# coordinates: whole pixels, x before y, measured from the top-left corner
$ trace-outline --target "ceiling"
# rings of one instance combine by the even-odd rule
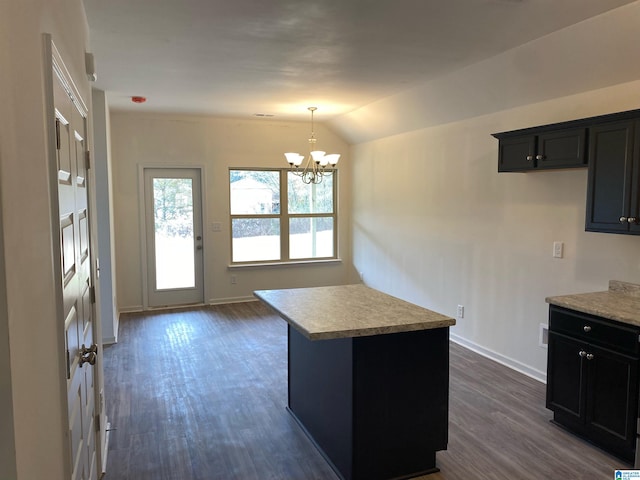
[[[308,119],[307,106],[317,106],[316,120],[327,120],[520,45],[635,0],[176,0],[84,0],[90,31],[91,50],[95,58],[97,76],[96,87],[107,91],[111,109],[190,113],[229,117],[249,117],[259,114],[285,120]],[[131,96],[144,96],[148,100],[142,104],[131,103]]]

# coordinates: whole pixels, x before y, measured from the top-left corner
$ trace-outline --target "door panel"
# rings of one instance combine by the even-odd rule
[[[631,184],[630,170],[632,165],[633,147],[634,121],[609,123],[589,128],[589,165],[586,216],[586,230],[614,232],[624,232],[629,230],[629,223],[621,222],[620,217],[629,217],[629,204]]]
[[[604,349],[589,345],[589,352],[592,356],[591,360],[587,362],[589,383],[589,391],[593,393],[588,398],[586,416],[587,424],[591,430],[595,430],[600,438],[605,442],[617,448],[626,448],[628,457],[632,454],[636,431],[638,387],[638,360]]]
[[[148,305],[154,307],[200,303],[204,302],[203,273],[203,242],[201,185],[199,169],[155,169],[144,169],[145,226],[146,230]]]
[[[95,424],[95,391],[93,366],[89,363],[82,363],[83,348],[94,345],[91,258],[89,227],[90,214],[87,189],[86,144],[87,121],[85,112],[81,112],[64,85],[68,85],[56,70],[53,85],[55,113],[58,175],[58,198],[60,229],[60,260],[61,264],[65,338],[67,357],[67,394],[72,480],[97,480],[96,455],[97,442]]]
[[[568,337],[554,332],[549,332],[548,355],[548,371],[547,376],[548,380],[546,406],[554,411],[570,417],[577,421],[582,421],[584,414],[584,397],[586,384],[584,378],[582,364],[582,359],[579,355],[580,351],[584,350],[585,346]]]

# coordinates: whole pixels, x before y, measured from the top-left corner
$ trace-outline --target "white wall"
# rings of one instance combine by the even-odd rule
[[[343,262],[308,266],[301,265],[245,268],[229,270],[230,256],[228,167],[286,167],[283,153],[287,151],[304,151],[308,149],[309,124],[305,122],[294,123],[260,119],[225,119],[195,116],[160,115],[138,114],[112,111],[111,118],[115,237],[118,305],[121,311],[143,309],[141,226],[143,221],[139,212],[139,166],[203,166],[204,203],[205,303],[216,303],[249,299],[255,289],[286,288],[348,283],[351,277],[350,200],[350,163],[347,144],[320,124],[315,129],[319,144],[328,151],[344,153],[339,165],[339,255]],[[223,227],[221,232],[212,232],[212,222],[220,222]],[[238,278],[235,286],[230,283],[231,272]]]
[[[94,145],[93,155],[94,163],[94,174],[97,180],[95,186],[97,229],[99,252],[99,269],[97,281],[97,292],[99,297],[101,310],[102,339],[105,344],[117,342],[118,322],[117,298],[115,294],[115,250],[113,234],[113,202],[112,197],[110,137],[110,114],[106,94],[103,90],[93,89],[92,94]]]
[[[543,380],[546,373],[546,349],[539,347],[539,324],[547,322],[546,296],[607,289],[610,278],[640,283],[640,237],[584,232],[587,169],[497,174],[497,142],[491,133],[626,110],[640,108],[640,70],[631,81],[614,82],[629,77],[628,63],[640,53],[640,1],[522,47],[531,55],[524,59],[521,48],[447,76],[446,82],[439,80],[375,103],[335,121],[334,128],[348,130],[347,137],[364,140],[352,147],[353,179],[353,245],[355,269],[363,272],[365,284],[454,317],[458,303],[465,306],[465,315],[451,331],[459,341]],[[552,259],[552,241],[565,242],[565,258]],[[590,77],[574,83],[574,95],[564,77],[575,78],[575,70]],[[365,123],[369,117],[373,124],[366,134],[350,127]],[[611,85],[584,92],[585,85]],[[600,61],[619,69],[602,71]],[[465,108],[464,99],[481,98]],[[599,44],[594,51],[594,33],[606,48]],[[388,114],[393,122],[378,122]],[[523,69],[531,76],[523,81]],[[600,58],[604,54],[622,59]],[[401,118],[404,107],[409,118]]]
[[[411,89],[380,100],[332,120],[330,126],[351,143],[360,143],[410,131],[500,111],[640,79],[640,62],[634,61],[640,56],[640,0],[532,41],[496,56],[416,86]],[[575,118],[574,105],[566,110],[555,114],[560,120]],[[529,125],[523,118],[523,126]]]
[[[59,280],[54,273],[53,247],[59,240],[52,237],[50,181],[47,159],[48,134],[43,82],[47,73],[43,68],[43,33],[51,33],[85,100],[90,101],[90,93],[84,70],[84,53],[87,48],[88,29],[81,0],[23,0],[19,2],[3,0],[0,6],[0,93],[0,160],[2,167],[0,185],[3,226],[3,241],[4,273],[6,277],[6,316],[0,314],[1,330],[8,333],[9,365],[0,360],[0,376],[11,383],[12,406],[0,395],[0,411],[3,419],[13,417],[15,432],[11,447],[15,449],[16,474],[6,473],[4,461],[0,462],[0,477],[20,480],[69,478],[67,426],[64,417],[66,390],[62,326],[57,323],[55,285]]]

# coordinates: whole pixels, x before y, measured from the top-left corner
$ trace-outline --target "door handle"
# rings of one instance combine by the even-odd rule
[[[84,344],[83,344],[80,350],[80,355],[79,366],[82,367],[85,363],[89,363],[91,365],[95,365],[97,357],[98,346],[94,344],[87,348]]]

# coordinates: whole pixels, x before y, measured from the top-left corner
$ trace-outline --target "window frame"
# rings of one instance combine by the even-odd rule
[[[339,261],[338,236],[338,169],[332,169],[333,185],[332,197],[333,205],[333,213],[289,213],[288,180],[289,168],[229,167],[227,176],[228,190],[229,224],[229,266],[234,267],[268,265],[307,264],[332,262]],[[230,176],[233,171],[279,172],[280,198],[280,213],[260,214],[231,214],[231,187]],[[280,220],[280,258],[276,260],[261,260],[233,261],[233,219],[265,219],[275,218]],[[290,219],[297,218],[333,218],[333,255],[326,257],[290,258]]]

